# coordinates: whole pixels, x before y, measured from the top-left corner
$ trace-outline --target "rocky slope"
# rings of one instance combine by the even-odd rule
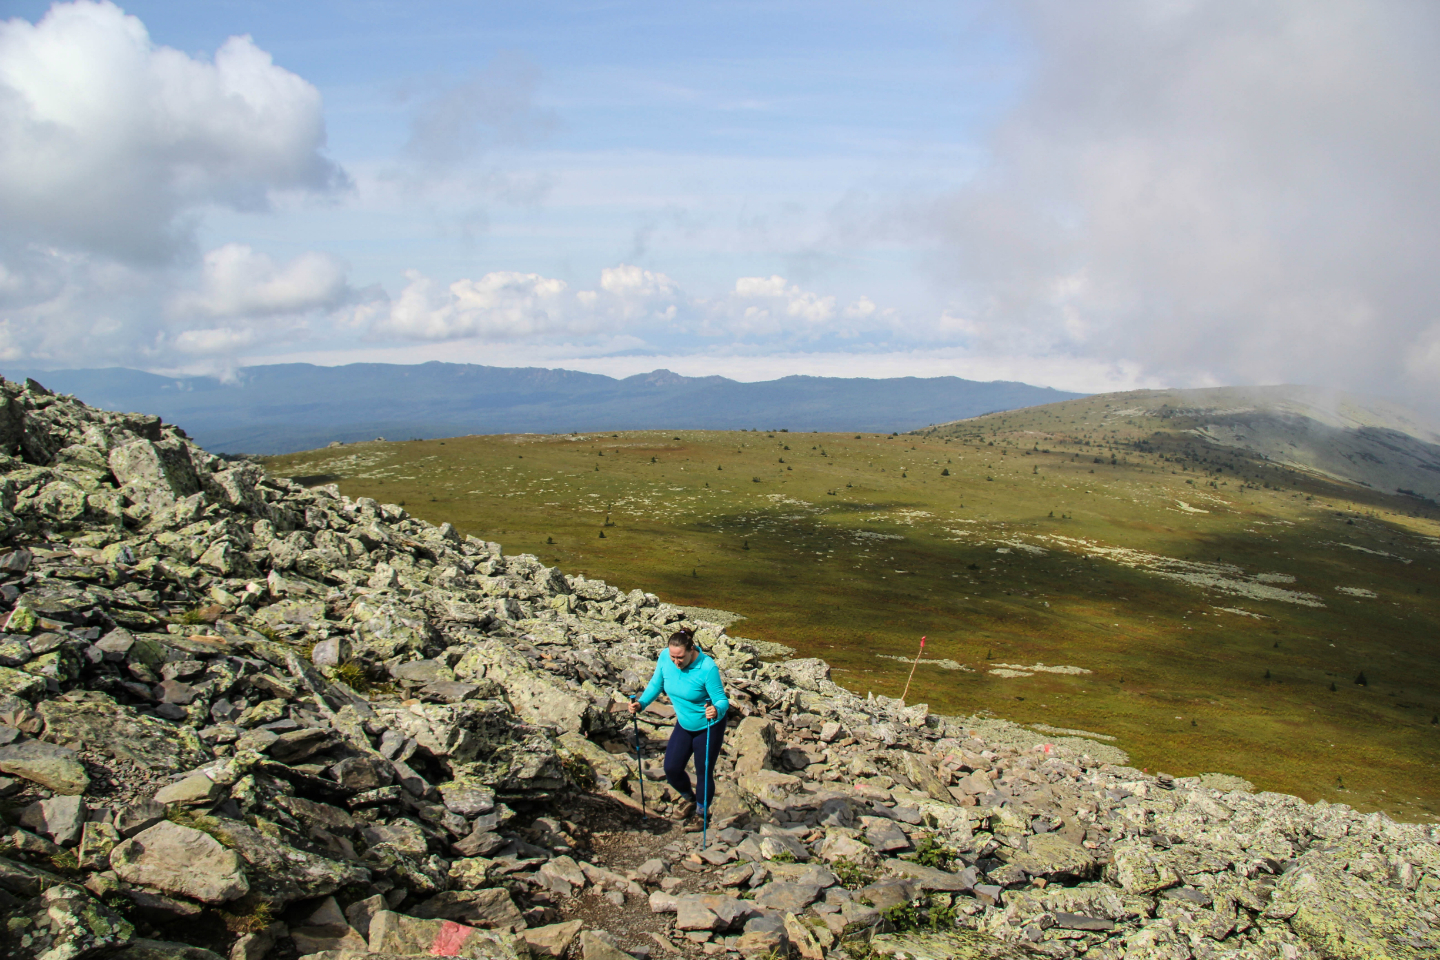
[[[885,698],[861,699],[832,683],[821,660],[761,661],[767,650],[637,590],[626,593],[408,517],[403,509],[267,477],[256,465],[213,458],[158,418],[102,412],[39,387],[0,382],[0,599],[5,630],[0,640],[0,957],[339,960],[371,956],[557,957],[854,955],[1094,958],[1411,958],[1439,956],[1440,829],[1200,780],[1143,775],[1084,739],[1052,742],[996,722],[944,717]],[[657,762],[668,724],[663,707],[637,728],[648,760],[642,817],[632,732],[613,707],[644,684],[667,634],[688,621],[724,669],[735,709],[710,833],[676,824]]]

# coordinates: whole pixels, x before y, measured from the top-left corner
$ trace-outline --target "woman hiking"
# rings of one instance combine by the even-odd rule
[[[694,757],[700,799],[707,819],[714,795],[714,766],[722,745],[729,703],[724,691],[718,667],[712,658],[695,647],[693,630],[682,628],[669,638],[667,649],[659,655],[653,677],[643,693],[628,706],[632,714],[644,709],[663,692],[669,696],[677,717],[667,748],[664,769],[668,782],[683,797],[682,819],[688,819],[696,813],[697,797],[686,769],[687,763]]]

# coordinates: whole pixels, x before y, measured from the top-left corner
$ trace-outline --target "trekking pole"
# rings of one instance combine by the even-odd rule
[[[648,819],[648,812],[645,807],[644,792],[644,783],[645,775],[641,750],[641,743],[638,728],[638,711],[632,714],[632,720],[637,758],[637,772],[639,784],[640,800],[643,818]],[[636,703],[636,698],[632,696],[631,701]]]
[[[708,802],[710,798],[706,787],[709,782],[710,762],[710,731],[714,724],[713,720],[705,727],[705,754],[703,764],[704,769],[700,771],[701,785],[702,850],[706,849],[708,841]],[[707,699],[706,704],[707,710],[711,707],[711,703]]]

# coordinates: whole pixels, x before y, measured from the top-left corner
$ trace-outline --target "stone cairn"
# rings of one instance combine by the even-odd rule
[[[38,385],[0,384],[0,958],[184,960],[458,956],[471,958],[705,956],[1079,957],[1091,960],[1440,957],[1440,829],[1242,788],[1236,778],[1176,778],[1133,770],[1115,747],[1075,737],[1052,740],[997,720],[945,717],[883,697],[862,698],[833,683],[823,660],[775,660],[776,646],[744,640],[638,589],[627,593],[408,516],[403,508],[271,477],[253,462],[211,456],[157,417],[101,411]],[[698,832],[664,819],[678,801],[648,761],[650,818],[642,818],[629,716],[614,709],[644,685],[668,634],[688,624],[724,671],[734,707],[708,848]],[[646,714],[643,735],[655,758],[668,720]]]

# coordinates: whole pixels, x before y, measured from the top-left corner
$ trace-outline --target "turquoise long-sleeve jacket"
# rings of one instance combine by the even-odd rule
[[[709,655],[698,651],[696,657],[689,666],[683,669],[676,667],[666,650],[661,650],[651,681],[638,699],[642,709],[650,704],[663,692],[669,696],[676,713],[677,722],[687,731],[698,732],[709,726],[710,722],[705,716],[705,706],[707,699],[717,710],[717,723],[725,717],[729,705],[723,687],[718,667]]]

